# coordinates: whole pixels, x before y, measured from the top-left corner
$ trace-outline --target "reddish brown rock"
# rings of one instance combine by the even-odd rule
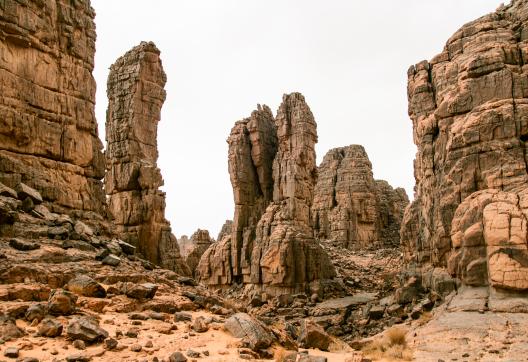
[[[268,107],[260,107],[248,118],[235,124],[229,138],[229,170],[234,193],[235,209],[232,234],[212,245],[201,258],[198,269],[200,278],[210,286],[220,286],[237,282],[253,285],[273,293],[295,290],[304,290],[310,286],[315,287],[321,280],[334,278],[335,272],[326,254],[314,238],[310,214],[317,170],[315,163],[316,124],[312,114],[302,95],[298,93],[285,95],[275,120]]]
[[[382,245],[399,245],[399,231],[404,209],[408,203],[408,198],[404,190],[400,188],[394,190],[386,181],[374,180],[372,170],[372,166],[363,147],[358,144],[345,147],[333,149],[327,153],[318,169],[318,177],[312,209],[312,217],[316,237],[323,239],[330,239],[338,245],[348,248],[359,248],[374,247]]]
[[[429,262],[435,265],[445,266],[451,250],[451,223],[456,209],[463,200],[475,191],[489,189],[509,190],[528,181],[525,153],[528,130],[528,85],[525,66],[528,48],[523,24],[527,23],[526,15],[528,4],[524,1],[515,1],[513,5],[502,8],[493,13],[465,25],[448,40],[443,52],[429,62],[424,61],[410,68],[408,74],[409,113],[413,122],[414,140],[418,148],[415,164],[416,196],[411,209],[407,211],[402,230],[402,240],[407,246],[407,256],[421,263]]]
[[[106,191],[109,196],[109,209],[114,218],[118,233],[123,240],[137,247],[137,251],[150,261],[183,274],[190,273],[180,257],[177,241],[165,216],[165,194],[158,188],[164,184],[157,163],[158,154],[157,145],[157,125],[160,119],[161,108],[166,96],[164,88],[166,77],[162,67],[159,51],[153,43],[142,42],[116,61],[110,68],[107,93],[109,101],[106,124],[106,135],[108,146],[106,153],[106,162],[107,172],[105,180]]]
[[[95,83],[92,73],[94,64],[95,38],[94,12],[89,2],[73,2],[64,0],[42,1],[31,0],[22,2],[10,1],[0,6],[0,110],[0,181],[15,190],[21,181],[38,191],[52,211],[74,213],[84,217],[87,211],[105,215],[105,199],[101,181],[104,175],[104,161],[94,112],[95,94]]]
[[[232,220],[226,220],[221,229],[217,237],[217,239],[218,241],[223,239],[225,236],[230,235],[231,235],[232,232],[233,222]]]
[[[184,256],[184,260],[193,275],[194,275],[200,259],[206,250],[210,247],[214,240],[209,236],[209,232],[206,230],[199,229],[195,232],[194,232],[190,239],[190,245],[187,251],[187,255]]]

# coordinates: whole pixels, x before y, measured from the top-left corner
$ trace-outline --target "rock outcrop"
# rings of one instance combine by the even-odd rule
[[[152,42],[142,42],[116,61],[111,67],[107,85],[108,105],[106,128],[107,149],[105,154],[107,171],[105,181],[106,192],[109,197],[109,208],[117,228],[117,232],[123,240],[137,247],[137,251],[148,260],[161,266],[185,274],[190,273],[180,257],[177,241],[171,230],[170,224],[165,218],[165,193],[158,189],[164,183],[157,165],[158,152],[157,145],[157,125],[160,120],[161,108],[166,96],[164,88],[166,78],[160,58],[160,52]]]
[[[225,236],[230,235],[231,235],[232,232],[233,222],[232,220],[226,220],[221,229],[217,237],[217,239],[218,241],[224,238]]]
[[[313,236],[313,229],[310,214],[317,172],[315,162],[316,124],[312,114],[302,95],[297,93],[284,96],[275,120],[268,106],[260,107],[248,118],[236,123],[229,138],[229,168],[235,203],[235,211],[231,236],[218,241],[205,252],[199,264],[198,270],[201,280],[211,286],[229,285],[233,283],[251,284],[273,294],[295,290],[305,290],[311,286],[315,291],[319,281],[334,278],[335,271],[327,256]]]
[[[67,213],[88,219],[98,215],[105,216],[105,198],[101,181],[104,176],[104,161],[101,142],[98,135],[94,110],[96,85],[92,73],[94,64],[95,38],[94,12],[89,3],[60,0],[49,2],[31,0],[22,2],[12,1],[0,3],[0,126],[0,181],[15,190],[21,182],[39,191],[43,199],[53,212]]]
[[[330,239],[340,246],[347,248],[359,248],[378,247],[382,245],[399,245],[399,231],[404,209],[409,202],[405,192],[402,188],[394,189],[385,181],[374,180],[372,166],[363,147],[357,144],[345,147],[332,149],[327,153],[318,169],[318,177],[312,209],[312,217],[316,237],[323,239]]]
[[[448,267],[453,275],[470,285],[487,285],[516,290],[526,289],[527,244],[524,196],[528,178],[526,153],[528,136],[528,80],[527,76],[528,46],[528,1],[514,0],[511,4],[465,25],[449,39],[442,53],[429,61],[424,61],[410,68],[408,74],[409,113],[413,122],[414,140],[418,148],[415,164],[416,192],[414,201],[405,213],[401,234],[408,262],[421,266]]]
[[[189,241],[189,246],[186,255],[183,257],[186,264],[193,275],[194,275],[199,262],[201,257],[208,248],[210,247],[214,240],[210,236],[207,230],[198,229],[198,230],[194,232]]]

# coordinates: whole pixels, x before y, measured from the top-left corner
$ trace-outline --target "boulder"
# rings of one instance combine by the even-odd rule
[[[63,331],[63,326],[60,322],[53,318],[46,318],[41,321],[41,322],[38,328],[38,333],[40,336],[53,338],[61,335]]]
[[[13,248],[20,251],[28,251],[35,250],[40,248],[40,245],[36,243],[21,239],[22,238],[13,238],[9,240],[9,246]]]
[[[80,317],[70,320],[66,331],[67,337],[71,340],[81,340],[88,343],[94,343],[103,340],[108,337],[108,332],[101,328],[99,326],[95,319],[88,317]]]
[[[225,321],[225,327],[232,335],[238,338],[242,338],[242,341],[250,348],[255,351],[269,347],[273,343],[274,339],[273,335],[257,320],[245,313],[236,313]]]
[[[329,346],[332,341],[331,337],[326,333],[322,327],[312,321],[308,320],[303,320],[301,323],[300,333],[298,339],[298,343],[304,348],[317,348],[324,351],[327,351]]]
[[[147,283],[137,284],[128,283],[124,285],[124,289],[125,287],[124,293],[130,298],[141,300],[150,299],[154,298],[158,288],[156,284],[151,283]]]
[[[65,289],[78,295],[89,297],[102,298],[106,298],[106,291],[104,287],[91,278],[85,275],[78,275],[69,281],[65,287]]]
[[[75,308],[78,297],[74,294],[68,291],[60,289],[56,289],[52,291],[48,300],[48,312],[53,315],[69,315],[75,312]]]

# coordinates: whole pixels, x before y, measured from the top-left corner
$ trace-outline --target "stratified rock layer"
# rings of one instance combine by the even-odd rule
[[[199,230],[195,231],[189,240],[189,246],[186,255],[184,256],[184,260],[190,271],[194,275],[200,259],[204,252],[210,247],[214,240],[210,236],[208,230],[197,229]]]
[[[345,147],[333,149],[327,153],[318,169],[318,177],[312,209],[312,217],[316,237],[323,239],[330,239],[340,246],[347,248],[363,248],[399,244],[399,231],[404,209],[408,203],[408,198],[404,190],[400,188],[395,190],[385,181],[373,180],[372,166],[363,147],[357,144]]]
[[[136,246],[138,252],[150,261],[181,273],[188,274],[188,270],[180,257],[178,244],[164,215],[165,207],[165,194],[158,188],[164,184],[157,163],[158,154],[157,145],[157,125],[160,119],[161,108],[166,96],[164,88],[166,77],[162,67],[159,51],[153,43],[142,42],[116,61],[110,68],[107,92],[109,101],[106,124],[106,136],[108,147],[106,154],[107,173],[105,180],[106,191],[109,196],[109,209],[115,220],[118,233],[123,240]]]
[[[424,61],[410,68],[408,74],[409,113],[413,122],[414,140],[418,148],[415,164],[416,190],[415,200],[406,211],[401,231],[401,238],[406,247],[406,259],[419,265],[449,266],[454,275],[471,285],[493,284],[499,287],[518,289],[526,288],[523,271],[526,266],[526,243],[523,195],[528,179],[526,154],[528,135],[528,71],[525,65],[528,61],[528,1],[518,0],[492,13],[465,25],[448,40],[443,52],[428,62]],[[473,192],[490,189],[477,195]],[[517,275],[508,275],[515,268]],[[504,236],[509,229],[513,234]],[[498,246],[506,250],[497,251]]]
[[[312,114],[302,95],[297,93],[284,96],[275,120],[268,107],[260,107],[248,118],[235,124],[229,138],[229,170],[234,193],[235,211],[231,236],[225,236],[206,251],[200,260],[198,271],[201,279],[210,286],[228,285],[236,282],[253,285],[272,293],[305,289],[321,281],[335,277],[335,272],[327,256],[313,236],[310,209],[313,199],[317,171],[315,163],[316,124]]]
[[[85,216],[87,210],[100,215],[105,214],[105,199],[101,181],[104,175],[104,161],[94,113],[95,93],[95,83],[92,73],[94,63],[95,37],[94,12],[88,1],[76,2],[62,0],[44,1],[0,1],[0,119],[0,181],[14,189],[21,181],[37,190],[53,211],[70,213],[77,211],[80,216]]]

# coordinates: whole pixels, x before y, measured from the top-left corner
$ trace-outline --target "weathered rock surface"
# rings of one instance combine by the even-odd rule
[[[137,251],[150,261],[183,274],[190,272],[181,259],[177,242],[165,217],[165,194],[158,188],[164,184],[157,163],[158,154],[157,145],[157,125],[160,119],[161,108],[166,97],[164,86],[167,80],[159,57],[160,53],[153,43],[142,42],[116,61],[111,67],[108,82],[107,94],[109,101],[106,124],[106,136],[108,147],[105,154],[107,171],[105,181],[105,188],[109,198],[109,208],[117,227],[117,232],[124,241],[137,247]]]
[[[207,230],[198,229],[198,230],[194,232],[190,239],[190,244],[187,249],[187,254],[184,258],[185,263],[189,268],[193,276],[195,275],[197,267],[201,257],[205,251],[210,247],[214,240],[210,236]]]
[[[414,140],[418,148],[415,163],[416,190],[415,199],[405,213],[401,234],[402,242],[406,247],[406,258],[421,265],[428,264],[445,267],[457,242],[451,238],[452,223],[457,207],[478,190],[495,189],[508,192],[528,182],[526,154],[526,142],[528,138],[528,85],[525,65],[527,60],[528,48],[526,31],[528,6],[526,1],[520,0],[465,25],[449,39],[442,53],[428,61],[420,62],[408,70],[409,113],[413,122]],[[477,259],[482,256],[474,254]]]
[[[198,271],[201,279],[210,286],[228,285],[237,282],[254,285],[273,293],[280,293],[286,290],[305,290],[312,282],[316,284],[322,280],[334,278],[335,272],[326,254],[314,238],[310,210],[313,198],[317,170],[315,163],[316,124],[312,114],[302,95],[297,93],[284,96],[275,120],[268,106],[260,107],[248,118],[236,123],[229,137],[229,170],[234,193],[235,211],[231,237],[225,237],[214,244],[205,252],[200,261]]]
[[[27,195],[33,200],[44,201],[56,212],[74,212],[87,217],[86,212],[94,212],[100,215],[105,215],[105,199],[101,181],[104,175],[104,161],[94,113],[95,93],[95,83],[92,73],[94,64],[95,38],[94,12],[88,2],[52,1],[45,2],[33,0],[2,3],[0,21],[0,102],[0,181],[11,188],[20,191],[35,189],[40,195],[36,199],[34,191]]]
[[[226,220],[221,229],[218,235],[216,240],[220,241],[221,240],[226,236],[230,236],[232,234],[233,222],[232,220]]]
[[[274,341],[273,335],[258,321],[247,314],[243,313],[237,313],[226,320],[225,327],[231,334],[238,338],[242,338],[250,349],[257,350],[269,347]]]
[[[363,147],[359,145],[351,145],[346,147],[332,149],[327,153],[318,169],[318,176],[312,208],[312,217],[316,237],[323,239],[329,239],[346,248],[360,248],[375,247],[381,244],[390,245],[399,245],[399,231],[404,209],[408,203],[408,198],[404,190],[400,188],[394,189],[385,181],[373,180],[372,166]]]

